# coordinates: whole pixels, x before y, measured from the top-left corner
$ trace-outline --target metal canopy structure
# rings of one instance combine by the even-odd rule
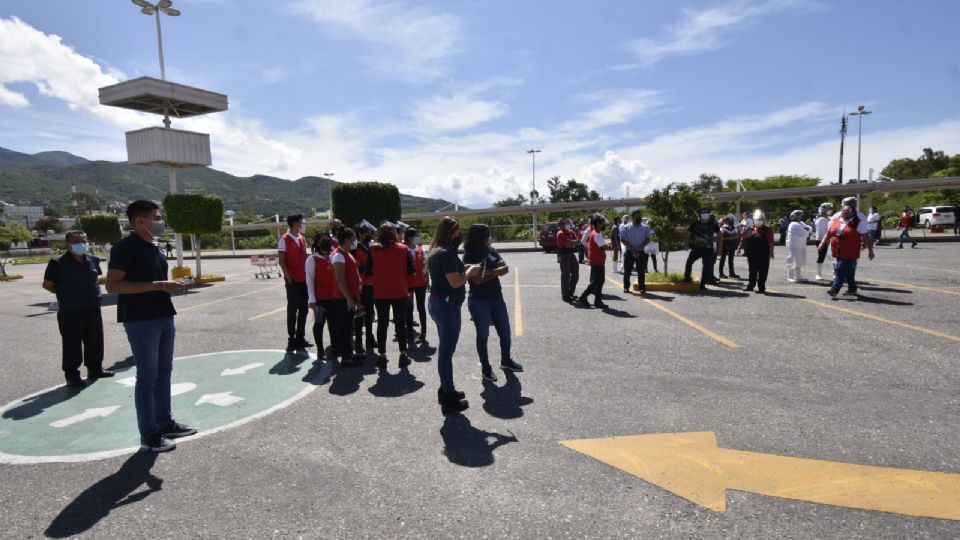
[[[146,76],[99,89],[100,104],[161,115],[169,115],[179,118],[186,118],[216,112],[222,112],[228,110],[228,100],[226,95],[154,78]]]

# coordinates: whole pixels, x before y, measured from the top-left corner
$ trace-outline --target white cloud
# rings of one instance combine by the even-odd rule
[[[734,31],[776,12],[803,7],[809,8],[818,6],[813,2],[805,3],[801,0],[769,0],[762,2],[740,0],[721,6],[699,11],[691,10],[684,10],[682,20],[666,27],[666,36],[658,40],[643,38],[628,41],[627,48],[636,56],[637,64],[626,66],[615,66],[617,70],[629,69],[638,66],[649,67],[672,55],[691,54],[717,49],[726,45],[729,37]]]
[[[598,107],[586,112],[577,119],[561,124],[560,129],[565,131],[584,132],[592,131],[608,126],[626,123],[643,114],[650,112],[663,104],[664,100],[658,91],[639,89],[615,90],[607,90],[583,97],[583,101],[599,103]]]
[[[412,113],[415,130],[431,133],[465,130],[503,116],[508,109],[505,105],[496,101],[474,99],[470,96],[462,93],[449,96],[435,96],[416,105]]]
[[[625,190],[629,187],[629,196],[640,196],[658,188],[663,187],[667,182],[660,177],[655,177],[643,164],[640,160],[634,160],[626,159],[614,152],[609,150],[605,152],[603,160],[591,164],[584,168],[581,180],[601,194],[615,198],[625,195]]]
[[[335,0],[299,0],[292,5],[295,11],[306,15],[315,21],[347,36],[364,41],[374,46],[375,52],[367,61],[375,68],[410,80],[434,80],[445,72],[445,60],[457,51],[460,38],[460,20],[454,16],[408,5],[401,2],[374,2],[370,0],[339,1]]]

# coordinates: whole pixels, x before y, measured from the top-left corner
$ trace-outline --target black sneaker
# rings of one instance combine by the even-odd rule
[[[502,370],[507,371],[519,372],[523,372],[524,370],[523,366],[512,359],[510,359],[504,362],[501,362],[500,366]]]
[[[420,333],[416,341],[419,343],[425,343],[427,340],[426,336],[426,332],[425,331]]]
[[[407,353],[401,353],[399,359],[399,365],[400,369],[405,369],[409,367],[411,363],[411,362],[410,358],[405,354]]]
[[[683,280],[681,281],[684,283],[688,283],[692,282],[692,277],[688,276],[684,276]]]
[[[173,421],[159,430],[159,435],[169,439],[173,439],[190,436],[197,433],[197,429],[192,427],[181,424],[175,421]]]
[[[605,309],[609,306],[608,305],[602,302],[596,302],[592,305],[596,308],[599,309]]]
[[[288,340],[288,344],[286,348],[286,353],[291,353],[291,354],[295,352],[297,348],[297,343],[293,340]]]
[[[382,354],[378,356],[377,365],[378,369],[386,369],[388,361],[386,355]]]
[[[72,388],[84,388],[88,385],[83,379],[78,376],[73,377],[66,377],[65,381],[67,387]]]
[[[101,369],[99,370],[88,371],[88,378],[96,379],[103,378],[107,378],[114,377],[114,372],[109,370]]]
[[[858,291],[856,290],[849,290],[849,289],[843,293],[842,292],[843,296],[858,296]]]
[[[490,382],[496,382],[498,379],[491,367],[485,367],[487,368],[482,368],[481,373],[482,380]]]
[[[827,292],[831,297],[835,297],[837,296],[839,291],[838,289],[830,288]]]
[[[170,451],[176,448],[176,443],[159,433],[149,437],[141,437],[141,449],[145,449],[154,452],[158,453]]]

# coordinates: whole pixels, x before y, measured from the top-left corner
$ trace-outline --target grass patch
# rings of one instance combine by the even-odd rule
[[[58,255],[42,255],[44,256],[20,257],[11,260],[11,264],[17,266],[21,265],[36,264],[44,264],[48,262],[53,257]]]
[[[652,283],[677,284],[683,282],[684,276],[682,273],[671,272],[666,274],[658,272],[649,272],[645,274],[645,283]]]

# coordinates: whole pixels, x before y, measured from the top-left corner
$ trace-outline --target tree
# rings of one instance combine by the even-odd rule
[[[699,179],[693,182],[692,186],[694,190],[702,194],[721,192],[724,190],[724,183],[718,175],[714,174],[700,174]]]
[[[122,237],[122,232],[118,217],[114,214],[100,213],[84,216],[78,220],[78,227],[85,232],[90,242],[102,245],[108,243],[117,243]]]
[[[559,176],[555,176],[548,180],[548,186],[550,190],[550,202],[554,203],[563,202],[570,202],[600,200],[600,194],[594,190],[590,190],[588,186],[573,179],[566,180],[566,183],[562,183]]]
[[[664,266],[664,274],[668,273],[668,257],[670,251],[681,247],[683,235],[680,231],[697,217],[697,212],[702,205],[700,194],[690,185],[682,183],[671,183],[662,189],[653,191],[647,199],[646,209],[653,216],[651,220],[659,244]]]
[[[82,215],[98,211],[101,209],[100,201],[88,193],[82,192],[77,192],[70,195],[71,203],[74,207],[76,211],[76,215]]]
[[[400,193],[395,185],[387,183],[369,181],[348,183],[337,183],[332,192],[334,216],[350,227],[365,219],[376,227],[383,221],[397,222],[402,215]]]
[[[500,207],[521,206],[527,203],[527,200],[522,193],[518,193],[515,197],[508,197],[504,199],[494,202],[493,205],[495,207]]]
[[[202,277],[201,268],[202,260],[201,256],[200,245],[195,235],[218,233],[222,230],[222,219],[224,212],[224,203],[220,196],[191,194],[168,194],[164,199],[163,204],[167,225],[179,233],[192,235],[191,242],[197,254],[196,261],[197,266],[196,273],[197,278]]]
[[[46,215],[36,220],[36,221],[32,229],[45,234],[49,229],[57,233],[63,232],[64,228],[62,222],[56,217]]]
[[[7,263],[8,252],[13,244],[21,242],[28,242],[33,239],[30,231],[23,225],[16,223],[6,225],[0,222],[0,277],[7,277],[5,267]]]
[[[882,175],[898,180],[924,178],[932,177],[941,170],[951,167],[952,158],[948,156],[941,150],[934,151],[930,148],[924,148],[920,157],[916,159],[906,158],[894,159],[881,171]]]

